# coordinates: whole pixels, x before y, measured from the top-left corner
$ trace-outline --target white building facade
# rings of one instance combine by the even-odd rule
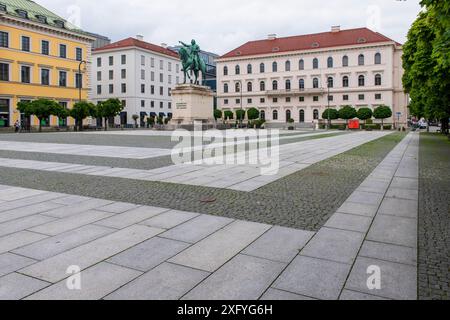
[[[267,40],[249,42],[221,57],[217,62],[218,86],[218,109],[234,111],[241,109],[257,108],[261,113],[261,117],[273,125],[285,123],[292,118],[298,126],[310,126],[320,122],[323,113],[328,107],[338,109],[345,105],[350,105],[358,109],[365,107],[373,109],[381,105],[392,107],[393,117],[384,122],[406,125],[408,117],[408,96],[403,92],[402,79],[403,74],[402,61],[402,48],[400,44],[386,37],[365,28],[340,31],[340,27],[333,27],[331,32],[286,38],[278,38],[271,34]]]
[[[164,118],[172,116],[171,90],[180,81],[182,74],[182,69],[178,54],[164,46],[157,46],[143,41],[142,37],[138,36],[137,38],[129,38],[94,50],[92,59],[91,90],[90,100],[95,103],[112,98],[118,98],[125,107],[122,113],[115,120],[115,125],[134,125],[133,115],[139,116],[138,125],[145,126],[145,118],[151,116],[160,116]]]

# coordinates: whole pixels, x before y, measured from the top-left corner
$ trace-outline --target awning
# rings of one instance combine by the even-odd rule
[[[165,113],[161,112],[159,114],[160,117],[164,117],[167,115]]]
[[[142,116],[146,116],[149,115],[145,112],[140,112],[140,115]]]
[[[168,117],[171,118],[173,117],[173,114],[172,113],[168,113]]]
[[[150,115],[151,117],[155,117],[158,115],[154,112],[151,112]]]

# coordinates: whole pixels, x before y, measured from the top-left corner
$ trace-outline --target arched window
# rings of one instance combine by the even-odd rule
[[[291,71],[291,63],[289,60],[285,62],[285,71]]]
[[[291,118],[291,111],[290,110],[286,110],[286,122],[288,122]]]
[[[334,86],[334,81],[333,77],[328,77],[327,82],[329,88],[333,88]]]
[[[376,53],[375,56],[375,64],[381,64],[381,55],[380,53]]]
[[[273,120],[278,120],[278,112],[279,111],[275,110],[273,112]]]
[[[314,58],[313,61],[313,69],[318,69],[319,67],[319,62],[317,58]]]
[[[265,86],[265,82],[263,81],[261,81],[260,84],[260,91],[265,91],[266,90]]]
[[[375,77],[375,85],[377,86],[381,86],[382,84],[382,78],[380,74],[376,74]]]
[[[329,68],[333,68],[333,58],[331,57],[329,57],[327,61],[327,67]]]
[[[358,85],[361,87],[365,86],[365,79],[364,75],[360,75],[358,78]]]
[[[302,58],[299,62],[299,70],[304,70],[304,61]]]
[[[313,81],[313,88],[315,88],[315,89],[319,88],[319,80],[318,78],[314,78]]]
[[[287,91],[291,90],[291,82],[288,78],[288,80],[286,80],[285,85],[286,90],[289,90]]]
[[[235,84],[235,92],[240,92],[240,84],[241,83],[237,82]]]
[[[299,82],[299,88],[300,90],[304,90],[305,88],[305,83],[304,79],[300,79]]]
[[[319,120],[319,110],[315,109],[313,112],[313,119],[315,120]]]
[[[253,65],[249,64],[247,66],[247,72],[248,74],[252,74],[252,66]]]
[[[348,76],[344,76],[342,80],[342,86],[345,87],[349,87],[349,78]]]
[[[272,72],[277,72],[278,71],[278,67],[277,62],[273,62],[272,67]]]
[[[228,67],[226,66],[225,65],[223,69],[223,73],[226,77],[228,74]]]
[[[238,65],[236,65],[235,70],[235,74],[238,75],[240,74],[240,66]]]
[[[266,64],[262,63],[260,65],[260,73],[265,73],[265,65]]]
[[[252,82],[248,82],[247,85],[247,90],[248,92],[252,92],[253,91],[253,87]]]
[[[226,82],[224,85],[224,93],[228,93],[229,91],[229,86]]]
[[[272,90],[278,90],[278,83],[275,79],[272,84]]]
[[[299,113],[299,115],[300,123],[304,123],[305,121],[305,112],[304,110],[300,110]]]
[[[348,56],[345,55],[342,59],[342,66],[344,67],[348,67],[349,63],[349,59]]]
[[[265,112],[266,111],[262,110],[260,112],[260,118],[261,120],[265,120]]]
[[[363,54],[360,54],[358,58],[358,65],[360,66],[364,66],[365,64],[365,58]]]

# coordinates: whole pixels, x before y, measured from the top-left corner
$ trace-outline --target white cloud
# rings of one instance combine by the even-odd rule
[[[157,44],[164,43],[175,45],[179,40],[188,41],[194,37],[204,50],[223,54],[248,41],[263,38],[270,33],[275,33],[281,36],[285,36],[328,31],[332,25],[341,25],[343,29],[366,26],[379,26],[379,32],[399,42],[404,42],[409,28],[420,10],[419,0],[373,0],[369,1],[353,0],[322,1],[314,0],[179,0],[152,1],[144,0],[110,0],[104,1],[82,0],[35,0],[40,4],[66,18],[70,17],[74,5],[80,8],[80,19],[71,19],[80,22],[83,29],[108,36],[114,41],[138,34],[145,35],[145,40]]]

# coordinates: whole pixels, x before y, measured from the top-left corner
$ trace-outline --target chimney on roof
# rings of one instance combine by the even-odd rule
[[[269,34],[268,37],[269,40],[275,40],[277,38],[277,34]]]
[[[167,49],[168,47],[169,46],[165,43],[161,43],[161,47],[164,47],[162,48]]]
[[[333,26],[331,27],[331,31],[332,33],[336,33],[340,32],[340,27],[338,24],[337,26]]]
[[[136,35],[136,39],[140,41],[143,41],[144,40],[144,36],[142,35]]]

